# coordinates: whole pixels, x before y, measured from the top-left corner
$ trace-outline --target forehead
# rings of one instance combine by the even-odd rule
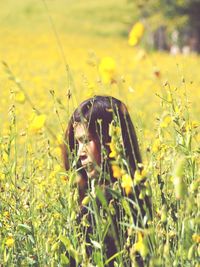
[[[77,123],[74,127],[75,138],[77,139],[83,136],[88,136],[89,132],[88,134],[88,130],[87,130],[85,125],[80,123]]]

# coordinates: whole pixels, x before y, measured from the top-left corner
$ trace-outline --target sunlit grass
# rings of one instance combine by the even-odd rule
[[[199,144],[200,140],[199,127],[199,103],[200,99],[199,56],[194,55],[186,56],[179,55],[175,57],[162,53],[149,53],[141,48],[130,48],[126,39],[114,35],[105,39],[98,36],[73,33],[65,33],[63,27],[57,27],[64,54],[62,53],[51,27],[47,23],[45,33],[38,30],[32,32],[18,25],[15,31],[10,32],[11,23],[1,33],[1,60],[8,64],[1,64],[0,93],[1,132],[0,139],[0,188],[1,192],[0,203],[0,263],[4,266],[65,266],[70,255],[87,266],[89,261],[96,261],[101,267],[103,254],[99,241],[106,218],[99,218],[102,228],[98,227],[98,235],[93,235],[94,255],[90,259],[85,252],[85,238],[82,230],[88,222],[83,220],[81,224],[76,223],[76,217],[79,212],[77,191],[74,171],[65,173],[61,158],[60,145],[70,114],[81,101],[95,94],[112,95],[124,101],[127,105],[136,128],[144,162],[145,175],[147,179],[140,196],[152,194],[153,212],[153,220],[148,222],[148,228],[143,235],[129,224],[129,235],[123,257],[134,262],[136,251],[140,252],[145,261],[150,261],[151,266],[197,266],[200,254],[199,237],[199,183],[200,175]],[[123,176],[120,169],[114,166],[116,177],[125,189],[130,190],[132,183],[128,174]],[[109,67],[109,75],[106,74],[107,66],[98,65],[105,61],[105,57],[110,57],[112,63]],[[129,213],[125,196],[122,201],[127,223]],[[136,173],[134,178],[139,184],[143,177],[144,173]],[[89,192],[88,196],[94,208],[95,202],[93,197]],[[35,10],[26,7],[26,12],[31,13]],[[97,193],[104,202],[101,190]],[[113,211],[112,202],[108,208]],[[88,205],[88,197],[84,203]]]

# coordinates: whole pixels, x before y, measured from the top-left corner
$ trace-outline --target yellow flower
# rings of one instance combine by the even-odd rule
[[[116,158],[117,157],[117,153],[115,144],[116,143],[112,142],[109,144],[111,152],[109,155],[110,158]]]
[[[129,195],[132,191],[133,184],[133,180],[132,180],[131,176],[126,173],[126,175],[125,173],[122,177],[122,181],[121,185],[123,189],[124,188],[127,195]]]
[[[117,126],[115,127],[114,128],[114,134],[115,132],[117,136],[121,137],[121,127]]]
[[[172,120],[170,116],[167,116],[161,121],[160,126],[162,128],[167,128],[171,122]]]
[[[8,211],[6,211],[3,213],[3,217],[6,217],[8,220],[10,217],[10,215]]]
[[[6,177],[4,173],[0,172],[0,181],[5,179],[5,177]]]
[[[34,162],[35,167],[39,170],[42,170],[44,167],[44,159],[35,159]]]
[[[121,178],[122,174],[123,174],[123,170],[117,165],[112,165],[113,177],[116,178]]]
[[[129,45],[132,46],[136,46],[138,44],[139,40],[136,36],[133,35],[129,37]]]
[[[8,155],[5,151],[4,153],[3,151],[2,158],[5,163],[8,163],[9,159]]]
[[[129,34],[129,41],[128,39],[129,45],[134,46],[138,44],[142,37],[144,33],[145,27],[144,29],[144,25],[140,22],[136,22],[138,23],[134,24]]]
[[[32,133],[36,133],[44,127],[46,119],[46,115],[42,114],[43,115],[36,115],[34,116],[32,121],[29,127],[29,128]]]
[[[15,98],[16,102],[23,104],[25,101],[25,96],[23,92],[19,91],[17,93],[16,91]]]
[[[160,140],[158,139],[156,139],[153,144],[152,147],[152,152],[156,153],[157,152],[160,150],[161,146]]]
[[[45,204],[40,202],[36,207],[36,209],[39,209],[37,210],[43,209],[45,205],[43,205]]]
[[[112,151],[109,155],[110,158],[116,158],[117,154],[116,151]]]
[[[137,237],[138,241],[134,244],[134,250],[140,253],[140,254],[144,259],[147,256],[149,251],[148,252],[148,248],[145,240],[143,237],[141,232],[138,232]]]
[[[61,218],[61,214],[57,212],[55,212],[54,214],[53,212],[53,217],[56,219],[60,219]]]
[[[6,246],[10,248],[13,247],[14,243],[14,238],[12,236],[8,236],[8,237],[5,242]]]
[[[116,64],[114,60],[110,57],[103,57],[99,65],[99,69],[100,75],[102,79],[103,82],[107,84],[115,80],[116,72]]]
[[[146,171],[143,169],[142,171],[138,170],[135,171],[134,178],[134,184],[138,184],[146,178]]]
[[[200,234],[196,234],[196,233],[192,235],[192,238],[195,243],[199,243],[200,245]]]

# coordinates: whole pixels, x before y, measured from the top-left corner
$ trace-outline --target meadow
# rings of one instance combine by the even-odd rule
[[[140,42],[135,48],[128,45],[128,32],[137,16],[137,12],[132,15],[131,6],[122,1],[37,1],[1,2],[0,15],[1,20],[0,43],[1,59],[0,74],[0,120],[1,124],[0,143],[0,266],[67,266],[69,259],[66,252],[83,266],[105,266],[106,258],[102,262],[100,240],[94,240],[94,257],[88,260],[85,250],[83,237],[75,220],[78,210],[76,185],[74,181],[75,171],[66,173],[63,166],[60,148],[70,115],[78,104],[86,98],[99,94],[116,96],[127,104],[137,132],[147,181],[142,194],[152,196],[153,212],[153,219],[148,222],[148,230],[141,235],[140,231],[129,224],[131,229],[132,240],[124,254],[131,259],[132,266],[136,266],[135,251],[141,254],[147,266],[199,266],[200,250],[199,184],[200,180],[200,141],[199,124],[200,78],[199,74],[200,64],[199,56],[194,54],[173,56],[166,53],[148,52]]]

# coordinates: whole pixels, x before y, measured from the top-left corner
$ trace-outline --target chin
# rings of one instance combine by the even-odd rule
[[[92,170],[88,172],[87,173],[88,178],[92,179],[90,178],[96,178],[97,174],[97,171],[96,170]]]

